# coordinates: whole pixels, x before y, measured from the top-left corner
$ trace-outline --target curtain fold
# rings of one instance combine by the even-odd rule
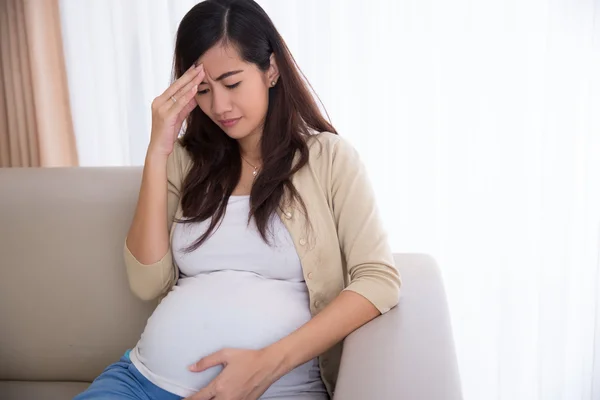
[[[74,166],[78,164],[69,100],[58,5],[58,0],[2,0],[0,4],[0,167],[40,167]]]

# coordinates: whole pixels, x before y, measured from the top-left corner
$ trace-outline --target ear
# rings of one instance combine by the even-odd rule
[[[270,65],[267,72],[267,85],[270,87],[275,86],[279,78],[279,70],[275,57],[273,53],[271,53],[270,58]]]

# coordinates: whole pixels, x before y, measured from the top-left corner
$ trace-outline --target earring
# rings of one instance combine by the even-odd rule
[[[276,81],[274,80],[272,82],[271,80],[271,85],[273,88],[276,84]]]

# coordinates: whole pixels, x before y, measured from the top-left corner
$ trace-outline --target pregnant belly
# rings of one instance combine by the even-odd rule
[[[307,290],[304,282],[293,282],[267,279],[251,273],[234,271],[223,271],[180,279],[177,285],[162,301],[149,319],[135,350],[138,359],[152,376],[183,389],[196,390],[206,386],[221,370],[220,366],[198,373],[189,372],[187,367],[201,358],[225,348],[260,349],[273,343],[297,329],[311,318]],[[315,378],[313,362],[303,366],[307,376],[298,378],[305,382]]]

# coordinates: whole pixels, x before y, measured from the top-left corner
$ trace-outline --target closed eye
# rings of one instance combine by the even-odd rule
[[[237,87],[241,84],[241,81],[231,85],[224,85],[229,89],[233,89]],[[200,95],[208,93],[209,89],[205,89],[203,90],[199,90],[197,93]]]

